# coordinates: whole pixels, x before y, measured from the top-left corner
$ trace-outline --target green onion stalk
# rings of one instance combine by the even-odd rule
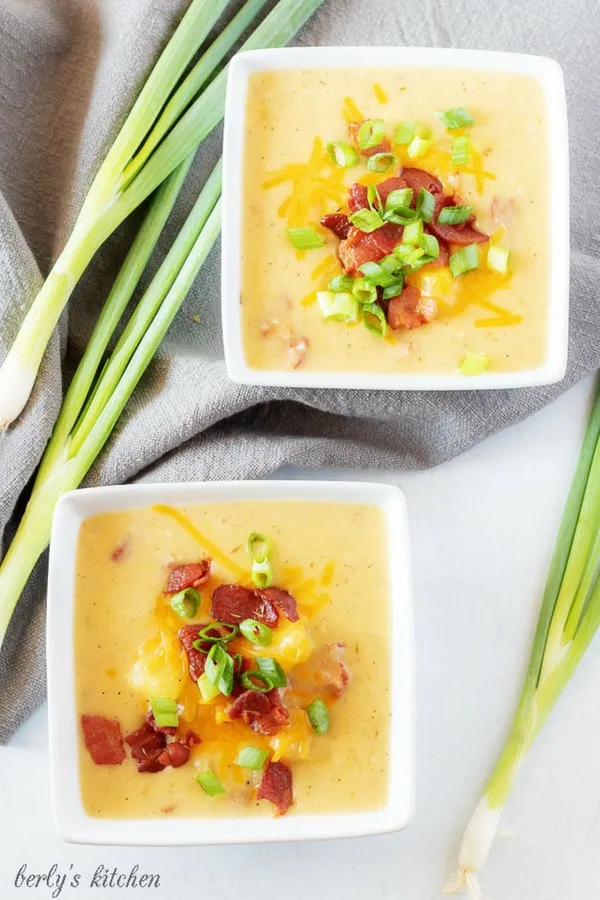
[[[172,153],[176,161],[152,187],[153,194],[146,215],[112,287],[63,402],[54,430],[41,460],[30,498],[13,540],[0,566],[0,648],[4,639],[12,613],[37,560],[48,545],[54,508],[62,494],[79,486],[105,444],[134,389],[150,363],[220,232],[221,162],[216,165],[171,248],[135,308],[113,351],[104,362],[109,342],[139,282],[188,173],[196,149],[193,143],[186,145],[187,154]],[[323,0],[281,0],[245,44],[246,49],[257,46],[278,46],[287,43]],[[265,0],[249,0],[206,53],[214,66],[218,65]],[[223,95],[211,121],[222,116]],[[167,104],[161,115],[175,115]],[[196,76],[203,58],[188,77]],[[187,15],[198,5],[194,0]],[[163,145],[149,157],[152,161]],[[182,105],[189,99],[186,94],[180,101]],[[95,193],[101,193],[95,181]]]
[[[115,141],[96,175],[79,213],[72,232],[40,291],[34,300],[0,369],[0,431],[18,417],[28,400],[43,356],[60,315],[75,287],[97,250],[124,220],[176,169],[191,155],[222,119],[226,84],[226,67],[210,80],[219,64],[267,0],[249,0],[220,36],[195,65],[185,74],[202,43],[230,0],[193,0],[149,77]],[[283,46],[325,0],[281,0],[242,45],[241,50]]]
[[[445,886],[446,893],[456,893],[465,887],[473,897],[482,896],[477,874],[487,858],[497,831],[502,812],[516,776],[527,753],[582,659],[600,624],[600,392],[598,391],[589,421],[559,530],[546,584],[525,681],[508,738],[462,839],[457,876]]]

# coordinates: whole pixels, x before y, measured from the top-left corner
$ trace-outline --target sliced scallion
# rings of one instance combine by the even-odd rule
[[[353,289],[353,294],[360,304],[376,302],[377,296],[377,288],[365,278],[359,278],[354,280]],[[358,321],[358,311],[357,313],[357,317],[356,321]]]
[[[385,136],[385,123],[380,119],[363,121],[359,127],[357,140],[359,148],[363,150],[371,149],[379,145]]]
[[[384,300],[389,300],[395,297],[400,295],[403,289],[404,285],[404,277],[402,277],[396,281],[391,285],[383,289],[382,298]]]
[[[423,233],[423,223],[421,219],[416,219],[405,226],[403,234],[403,243],[412,245],[416,245],[418,243],[419,239]]]
[[[410,159],[417,159],[425,155],[434,144],[435,140],[430,129],[422,128],[417,130],[417,132],[407,148],[406,153]]]
[[[197,775],[195,779],[209,797],[213,797],[224,794],[226,793],[225,788],[215,774],[210,769]]]
[[[398,160],[392,153],[382,152],[370,156],[367,160],[367,168],[371,171],[377,173],[385,173],[398,164]]]
[[[201,695],[204,702],[209,702],[219,695],[221,693],[218,686],[212,683],[205,672],[197,679],[197,684]]]
[[[409,244],[403,243],[394,248],[393,252],[395,256],[397,256],[404,266],[410,266],[424,255],[424,250],[419,247],[415,247]]]
[[[415,136],[417,128],[417,121],[402,121],[396,129],[394,136],[394,143],[401,145],[409,145]]]
[[[328,290],[337,293],[349,292],[352,291],[353,285],[353,280],[351,276],[347,274],[334,277],[328,284]]]
[[[385,287],[390,284],[395,280],[392,274],[384,268],[378,263],[370,261],[359,266],[359,270],[370,283],[377,286]]]
[[[193,618],[197,613],[201,603],[201,597],[198,591],[193,588],[187,588],[171,596],[170,605],[174,612],[178,614],[181,618]]]
[[[252,746],[248,746],[240,749],[233,763],[240,767],[254,770],[258,770],[262,768],[267,759],[269,754],[267,750],[263,750]]]
[[[385,210],[394,210],[399,208],[410,207],[411,201],[412,203],[413,192],[411,188],[403,188],[390,191],[385,202]]]
[[[230,696],[233,690],[234,674],[234,660],[228,653],[226,656],[225,661],[217,682],[217,686],[222,694],[225,696]]]
[[[430,223],[433,219],[435,208],[435,198],[431,192],[424,188],[420,188],[417,196],[416,205],[416,210],[419,216],[426,222]]]
[[[389,273],[393,275],[397,275],[401,268],[401,264],[397,257],[392,254],[390,254],[381,259],[379,264],[382,269]]]
[[[239,635],[239,630],[236,625],[229,623],[216,621],[209,624],[202,628],[199,632],[199,640],[210,643],[227,643],[235,639]]]
[[[295,248],[299,250],[307,250],[320,248],[324,246],[324,241],[315,230],[309,227],[291,228],[286,229],[286,233],[289,239]]]
[[[225,667],[228,655],[220,643],[215,643],[211,648],[206,658],[204,674],[206,674],[208,679],[214,684],[218,685],[219,679]]]
[[[370,210],[373,210],[379,214],[381,214],[383,210],[383,204],[378,190],[375,185],[369,185],[367,189],[367,199]]]
[[[419,236],[417,243],[424,251],[427,256],[433,259],[437,258],[439,255],[439,242],[435,236],[427,233],[424,233]]]
[[[381,337],[385,337],[387,330],[387,323],[384,311],[378,304],[364,304],[361,311],[363,323],[368,330]]]
[[[449,206],[442,208],[438,216],[438,222],[441,224],[448,224],[452,225],[457,224],[461,224],[467,221],[472,214],[473,207],[469,205],[465,205],[461,206]]]
[[[350,215],[348,220],[357,228],[366,233],[370,233],[382,227],[384,222],[380,215],[373,210],[367,208],[363,208]]]
[[[453,138],[451,156],[451,162],[453,166],[461,166],[468,165],[470,161],[471,151],[471,143],[468,135],[461,135]]]
[[[358,321],[358,301],[354,293],[346,292],[321,291],[317,293],[317,300],[319,308],[324,318],[346,322],[354,322]]]
[[[272,657],[257,657],[255,661],[259,671],[268,678],[274,687],[285,687],[287,684],[287,677],[283,669],[277,660]]]
[[[469,127],[475,124],[475,120],[465,107],[457,107],[445,111],[436,113],[437,117],[442,121],[448,130],[453,130],[465,127]]]
[[[273,636],[272,629],[265,624],[249,618],[244,620],[240,623],[239,630],[244,637],[253,644],[264,647],[268,646],[272,642]]]
[[[240,676],[240,682],[244,688],[262,693],[265,693],[273,689],[274,685],[268,675],[258,670],[244,671]]]
[[[329,142],[326,146],[326,150],[332,163],[338,167],[343,168],[348,168],[358,164],[360,158],[356,149],[347,143],[343,142]]]
[[[396,209],[384,212],[383,217],[384,221],[392,224],[405,225],[418,218],[418,214],[417,211],[407,207],[400,207]]]
[[[472,376],[481,374],[489,365],[490,359],[484,352],[468,352],[462,360],[459,366],[459,371],[464,375]]]
[[[251,533],[247,541],[247,551],[252,561],[252,569],[251,576],[255,585],[260,588],[265,588],[271,585],[273,581],[273,572],[269,557],[272,547],[271,541],[266,537],[259,533]]]
[[[330,723],[328,711],[324,702],[321,698],[317,698],[309,704],[306,710],[310,723],[314,731],[318,735],[322,735],[328,730]]]
[[[488,249],[486,264],[488,268],[501,274],[506,275],[508,271],[509,253],[508,249],[502,247],[497,245],[491,244]]]
[[[457,277],[467,272],[475,269],[479,267],[479,249],[477,244],[470,244],[462,247],[449,256],[449,265],[452,276]]]
[[[169,698],[151,697],[151,707],[153,716],[156,723],[159,727],[177,728],[179,723],[177,705],[176,700]]]
[[[262,562],[253,562],[251,573],[252,580],[256,587],[261,588],[269,587],[273,582],[274,577],[272,567],[269,559],[268,558]],[[343,296],[340,294],[333,295],[337,297]]]

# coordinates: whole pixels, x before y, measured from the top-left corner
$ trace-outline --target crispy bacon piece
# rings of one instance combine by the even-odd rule
[[[171,766],[177,768],[183,765],[188,761],[190,754],[189,748],[184,742],[174,741],[169,743],[159,756],[157,761],[163,767]]]
[[[321,225],[331,231],[341,240],[347,238],[351,225],[348,218],[345,214],[337,213],[325,215],[321,218],[320,223]]]
[[[201,739],[192,729],[188,729],[184,737],[181,742],[186,745],[189,749],[193,745],[201,743]]]
[[[176,566],[172,568],[167,581],[166,593],[173,594],[190,587],[197,587],[207,582],[210,576],[211,563],[211,559],[208,557],[197,563],[190,563]]]
[[[449,244],[464,245],[475,243],[487,242],[489,237],[474,227],[475,216],[470,216],[465,223],[454,225],[440,224],[437,220],[442,209],[449,206],[462,205],[459,197],[447,195],[437,196],[433,221],[427,227],[435,236]]]
[[[351,229],[348,238],[339,244],[338,253],[345,271],[351,273],[367,262],[372,261],[377,262],[390,253],[402,241],[403,227],[388,223],[375,231],[367,234],[355,228]]]
[[[364,156],[369,157],[379,153],[387,153],[391,150],[391,145],[387,137],[384,137],[380,143],[373,147],[366,149],[362,149],[358,147],[358,133],[362,123],[358,122],[351,122],[348,126],[349,135],[355,144],[359,152]]]
[[[212,595],[211,614],[216,621],[236,624],[245,619],[250,618],[270,626],[276,625],[278,620],[277,610],[269,600],[262,599],[257,592],[236,584],[225,584],[217,587]]]
[[[138,773],[155,773],[160,771],[165,767],[159,759],[165,748],[167,743],[166,735],[156,731],[145,721],[141,727],[124,738],[131,748],[131,757],[136,760]]]
[[[188,667],[190,678],[196,682],[204,672],[206,656],[194,647],[193,644],[199,637],[199,632],[203,625],[195,624],[197,625],[187,625],[180,629],[178,633],[179,640],[187,655],[188,661]]]
[[[292,804],[293,798],[292,773],[288,766],[282,762],[270,762],[262,777],[258,792],[258,798],[268,800],[276,806],[278,815],[284,815]]]
[[[279,609],[286,617],[291,622],[297,622],[299,619],[296,600],[288,591],[279,587],[273,586],[263,589],[258,589],[254,592],[262,599],[270,603]]]
[[[128,536],[117,543],[111,554],[111,560],[114,562],[118,562],[128,556],[130,551],[130,537]]]
[[[400,295],[391,299],[389,304],[387,317],[389,326],[394,330],[404,329],[409,330],[420,327],[433,319],[437,314],[437,306],[432,298],[422,299],[419,290],[413,286],[406,285]]]
[[[351,185],[349,191],[349,207],[352,213],[362,209],[368,207],[368,190],[366,186],[357,182]]]
[[[346,646],[345,642],[336,642],[327,646],[321,668],[321,672],[326,680],[326,686],[330,694],[336,698],[341,696],[351,679],[351,674],[345,662]]]
[[[81,715],[81,723],[85,745],[94,763],[98,765],[117,765],[123,762],[126,756],[119,721],[99,716]]]
[[[298,338],[290,338],[287,349],[287,368],[297,369],[300,366],[304,359],[308,350],[309,344],[308,338],[303,337]]]
[[[402,169],[401,176],[407,186],[413,190],[413,203],[415,202],[419,189],[423,188],[434,194],[439,194],[443,192],[443,187],[442,183],[436,176],[425,170],[414,167],[407,167]]]
[[[234,720],[240,718],[255,731],[267,735],[273,735],[282,727],[289,723],[289,712],[282,699],[281,692],[275,688],[267,693],[251,690],[247,690],[236,698],[229,709],[229,717]]]

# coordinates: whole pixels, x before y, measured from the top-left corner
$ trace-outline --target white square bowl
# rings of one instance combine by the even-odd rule
[[[317,47],[258,50],[239,54],[233,58],[229,66],[225,113],[223,166],[222,275],[222,316],[225,359],[229,376],[235,383],[290,387],[413,390],[470,390],[514,388],[548,384],[559,381],[565,375],[568,346],[569,270],[569,171],[566,99],[562,69],[555,60],[538,56],[491,51],[389,47]],[[550,264],[547,324],[548,334],[546,358],[540,367],[503,373],[484,372],[475,378],[457,374],[382,374],[256,370],[247,365],[244,352],[241,320],[243,167],[247,91],[249,77],[253,72],[295,68],[373,68],[374,59],[378,68],[457,68],[531,75],[539,81],[544,94],[548,127],[549,167],[548,184],[552,191],[552,216],[550,224]]]
[[[58,502],[53,521],[49,566],[47,650],[51,793],[55,822],[60,838],[76,843],[139,845],[195,845],[337,838],[385,833],[403,828],[412,817],[414,785],[414,644],[407,512],[403,493],[394,486],[368,483],[280,481],[254,481],[117,486],[82,490],[65,494]],[[74,612],[76,555],[80,527],[86,518],[107,512],[161,503],[173,505],[246,500],[285,500],[373,504],[384,512],[387,524],[390,593],[391,686],[391,710],[388,802],[383,808],[365,812],[323,815],[293,815],[281,818],[210,818],[106,819],[89,816],[83,808],[79,783],[79,729],[75,695],[74,646]]]

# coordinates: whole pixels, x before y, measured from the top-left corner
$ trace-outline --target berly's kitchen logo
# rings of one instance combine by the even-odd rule
[[[57,864],[53,864],[48,871],[42,873],[30,871],[26,863],[19,868],[14,879],[14,888],[37,889],[46,888],[50,893],[50,897],[54,900],[60,897],[64,888],[68,887],[73,889],[84,888],[90,889],[99,888],[131,889],[140,888],[160,888],[160,878],[159,874],[153,874],[140,872],[138,864],[134,865],[129,871],[123,871],[115,867],[111,869],[103,865],[99,865],[92,874],[84,874],[75,870],[72,863],[67,871],[61,871]]]

